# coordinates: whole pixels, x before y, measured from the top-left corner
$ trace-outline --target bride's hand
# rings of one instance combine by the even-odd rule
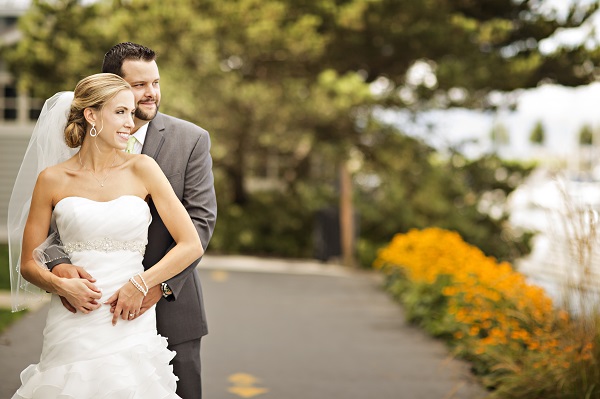
[[[112,324],[115,326],[119,318],[126,320],[132,320],[139,315],[140,310],[144,296],[137,288],[135,288],[131,282],[127,282],[108,299],[103,303],[111,306],[111,312],[113,313]]]
[[[93,284],[89,280],[81,278],[62,278],[58,295],[65,298],[73,307],[73,308],[86,314],[98,308],[102,305],[98,302],[102,295],[101,291]]]
[[[59,277],[68,278],[81,278],[86,279],[92,283],[96,283],[96,279],[92,276],[82,267],[70,264],[57,264],[52,270],[52,273]],[[76,309],[64,296],[60,296],[61,301],[64,307],[72,313],[76,313]],[[93,290],[99,291],[95,285]],[[98,304],[95,300],[91,304]]]

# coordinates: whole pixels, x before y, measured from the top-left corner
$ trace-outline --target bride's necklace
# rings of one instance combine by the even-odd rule
[[[102,180],[99,180],[91,169],[87,168],[83,163],[81,159],[80,150],[78,153],[79,162],[82,167],[83,168],[89,172],[95,180],[99,183],[101,187],[104,187],[104,184],[113,167],[115,163],[117,158],[117,154],[115,150],[115,155],[112,163],[108,170],[108,171]]]

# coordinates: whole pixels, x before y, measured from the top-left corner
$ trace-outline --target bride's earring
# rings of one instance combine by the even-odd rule
[[[95,137],[99,134],[98,133],[96,129],[94,124],[92,124],[92,127],[90,131],[90,136]]]

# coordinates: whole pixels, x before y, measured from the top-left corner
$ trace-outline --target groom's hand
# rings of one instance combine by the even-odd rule
[[[146,311],[156,304],[162,297],[162,291],[160,285],[156,285],[148,290],[147,294],[144,298],[142,304],[139,315],[143,314]]]
[[[52,273],[59,277],[66,278],[82,278],[87,280],[92,283],[96,282],[96,279],[94,278],[82,267],[70,264],[63,263],[57,265],[52,268]],[[70,304],[66,298],[60,296],[61,301],[64,307],[69,311],[73,313],[77,312],[75,308]],[[101,292],[94,284],[90,288],[98,292]],[[97,301],[93,300],[89,303],[97,306]]]

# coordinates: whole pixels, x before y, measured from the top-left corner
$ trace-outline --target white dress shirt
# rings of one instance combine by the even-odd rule
[[[143,146],[147,132],[149,122],[139,128],[133,135],[135,137],[136,141],[135,141],[132,153],[137,154],[141,154]]]

